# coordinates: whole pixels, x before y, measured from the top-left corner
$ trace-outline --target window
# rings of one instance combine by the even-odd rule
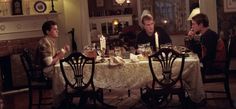
[[[181,0],[154,0],[154,16],[156,24],[157,25],[162,27],[170,34],[176,34],[185,32],[187,29],[187,14],[186,9],[187,11],[186,5],[187,5],[185,1]]]

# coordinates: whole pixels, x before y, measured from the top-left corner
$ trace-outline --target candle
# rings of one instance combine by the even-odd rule
[[[100,48],[101,50],[105,50],[106,48],[106,40],[104,36],[102,35],[101,34],[100,41]]]
[[[155,32],[155,39],[156,49],[159,49],[159,41],[158,34],[159,33]]]

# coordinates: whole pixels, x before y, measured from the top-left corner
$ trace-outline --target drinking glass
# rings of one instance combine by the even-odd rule
[[[95,46],[92,45],[88,45],[84,47],[83,52],[85,56],[95,58],[96,60],[97,54],[95,47]]]
[[[144,52],[145,48],[145,44],[142,44],[138,45],[137,53],[140,54],[142,54]]]
[[[160,48],[172,48],[173,45],[171,43],[167,43],[166,44],[162,44],[161,43]]]
[[[114,47],[114,50],[115,56],[122,56],[121,49],[120,47]]]

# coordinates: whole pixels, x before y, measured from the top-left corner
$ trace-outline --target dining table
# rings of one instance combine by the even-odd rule
[[[112,64],[110,63],[109,58],[101,62],[100,61],[96,62],[95,67],[95,72],[93,80],[94,82],[95,87],[100,88],[107,89],[111,89],[127,90],[138,89],[144,87],[152,81],[152,77],[149,66],[149,63],[147,59],[146,60],[144,59],[140,61],[133,61],[130,59],[123,59],[125,63],[119,64]],[[192,99],[191,100],[197,103],[201,102],[205,97],[205,94],[202,79],[200,67],[200,63],[199,59],[197,55],[191,52],[186,56],[185,61],[184,68],[182,76],[184,84],[184,86],[187,91],[188,96]],[[55,70],[53,78],[53,89],[55,94],[58,95],[63,92],[65,85],[64,79],[59,64],[55,64]],[[177,58],[176,61],[173,66],[172,71],[174,72],[178,71],[181,60],[180,58]],[[64,65],[66,71],[68,75],[68,77],[73,78],[73,73],[68,73],[72,71],[71,70],[69,66],[70,65]],[[161,68],[160,63],[156,62],[154,69],[161,71]],[[90,70],[91,70],[91,63],[89,66],[89,64],[85,66],[85,72]],[[85,79],[86,77],[90,77],[85,73]]]

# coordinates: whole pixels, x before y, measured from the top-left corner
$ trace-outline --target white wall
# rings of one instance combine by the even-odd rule
[[[213,31],[218,32],[217,23],[217,11],[216,4],[216,0],[199,0],[200,10],[200,12],[205,14],[207,15],[209,20],[209,25],[211,26],[209,26]]]
[[[71,35],[66,32],[70,31],[73,27],[75,30],[75,38],[77,45],[79,51],[82,50],[83,46],[89,44],[90,42],[90,38],[89,23],[88,6],[87,0],[63,0],[62,5],[63,3],[63,10],[61,10],[63,14],[61,15],[59,19],[61,19],[61,25],[62,25],[64,30],[61,30],[65,33],[63,34],[67,37],[61,37],[59,41],[61,46],[64,42],[64,40],[70,39],[69,40],[69,44],[71,44]],[[64,23],[63,21],[64,18]]]

